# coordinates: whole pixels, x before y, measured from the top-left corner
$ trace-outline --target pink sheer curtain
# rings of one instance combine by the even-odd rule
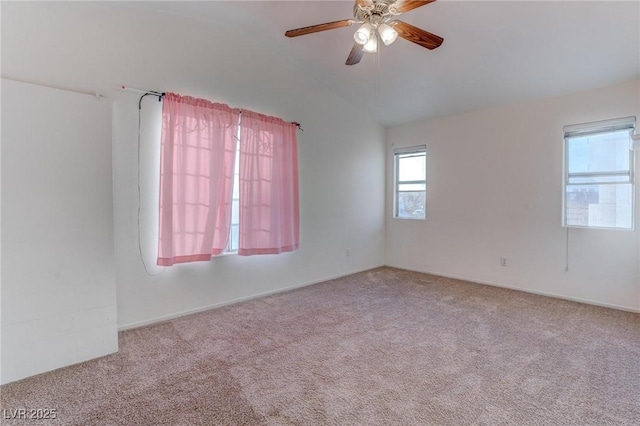
[[[190,97],[184,97],[168,92],[163,99],[161,150],[160,209],[158,265],[168,266],[178,263],[207,260],[223,252],[227,244],[231,220],[231,204],[233,185],[234,162],[239,111],[228,106]]]
[[[299,212],[297,144],[296,125],[286,122],[281,119],[243,110],[241,120],[241,135],[239,169],[240,187],[240,196],[239,255],[274,254],[297,250],[299,246]]]

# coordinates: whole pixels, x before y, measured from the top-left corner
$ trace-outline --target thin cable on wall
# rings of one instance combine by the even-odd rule
[[[157,96],[159,101],[162,101],[164,93],[149,91],[140,96],[138,107],[138,123],[137,146],[137,181],[138,197],[137,220],[138,246],[140,259],[147,275],[154,277],[161,275],[166,268],[163,268],[159,273],[155,274],[150,273],[145,262],[142,250],[141,237],[141,186],[140,182],[141,168],[141,115],[142,101],[145,96]],[[122,89],[125,89],[124,85]]]

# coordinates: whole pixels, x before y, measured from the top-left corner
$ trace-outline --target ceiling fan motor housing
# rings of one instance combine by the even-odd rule
[[[399,37],[425,48],[432,50],[440,46],[444,39],[436,35],[402,21],[396,20],[395,16],[436,1],[434,0],[355,0],[353,11],[354,19],[346,19],[289,30],[284,33],[286,37],[296,37],[323,31],[347,27],[355,23],[363,24],[354,34],[354,45],[346,61],[346,65],[353,65],[359,63],[364,52],[377,52],[378,38],[386,45],[390,45]]]
[[[357,3],[354,6],[354,20],[359,23],[369,23],[373,26],[376,27],[382,23],[386,22],[394,15],[398,15],[399,13],[395,8],[396,0],[379,0],[374,2],[368,6],[362,6]]]

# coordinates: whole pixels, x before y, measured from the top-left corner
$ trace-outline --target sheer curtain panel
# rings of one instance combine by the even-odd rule
[[[240,191],[239,248],[238,255],[275,254],[297,250],[299,246],[299,206],[298,183],[298,166],[296,125],[286,122],[281,119],[243,110],[241,121],[241,136],[239,169]]]
[[[231,219],[231,204],[233,185],[234,162],[239,111],[226,105],[167,92],[163,100],[161,148],[160,205],[158,265],[168,266],[179,263],[208,260],[214,255],[222,253],[227,245]]]

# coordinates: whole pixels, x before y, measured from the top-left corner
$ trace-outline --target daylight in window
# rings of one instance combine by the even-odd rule
[[[419,147],[400,149],[394,151],[395,168],[395,212],[394,217],[408,219],[424,219],[426,207],[426,150],[424,146]]]
[[[634,154],[630,147],[630,135],[633,130],[635,119],[632,118],[593,123],[565,128],[565,180],[564,203],[564,225],[571,227],[583,227],[629,229],[633,229],[634,183]]]

